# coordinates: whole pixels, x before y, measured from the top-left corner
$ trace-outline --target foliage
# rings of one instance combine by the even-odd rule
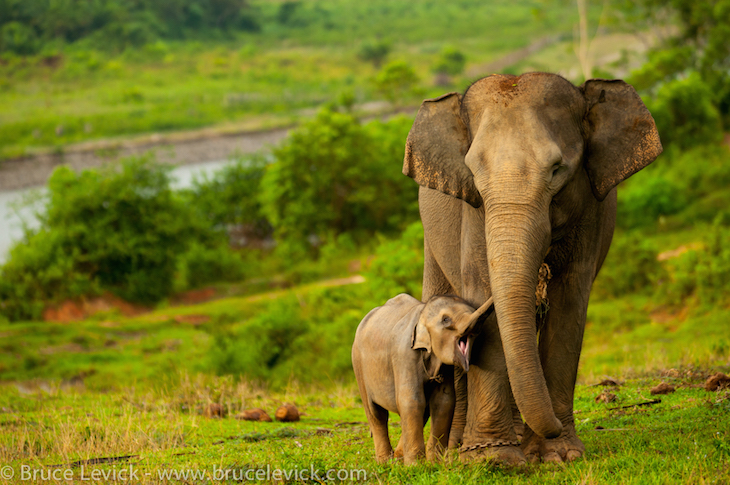
[[[705,144],[717,143],[722,140],[722,125],[719,111],[713,104],[713,94],[710,87],[703,81],[698,73],[694,72],[684,79],[677,79],[669,81],[661,86],[653,100],[649,101],[649,108],[656,122],[662,141],[666,145],[675,144],[682,149]]]
[[[187,251],[180,256],[178,262],[177,286],[181,289],[192,289],[215,283],[239,281],[245,277],[247,266],[240,254],[233,251],[225,244],[215,245],[206,245],[199,242],[193,242]]]
[[[466,56],[459,50],[455,47],[451,46],[446,46],[441,52],[433,69],[435,73],[453,76],[459,75],[463,73],[466,63]]]
[[[392,43],[392,55],[405,59],[422,78],[433,65],[435,45],[456,44],[472,63],[485,63],[546,35],[569,31],[572,27],[564,20],[574,14],[574,7],[562,6],[548,11],[545,21],[535,22],[529,11],[534,2],[497,0],[487,4],[474,0],[439,6],[425,0],[411,2],[387,0],[302,0],[296,8],[293,19],[303,25],[280,24],[276,18],[283,2],[253,0],[246,12],[262,25],[260,32],[209,28],[196,30],[177,22],[182,38],[160,33],[145,19],[131,19],[119,27],[135,30],[120,36],[149,33],[147,44],[122,50],[114,33],[99,31],[74,40],[40,38],[35,55],[22,57],[6,50],[0,56],[0,159],[53,151],[72,143],[144,133],[159,133],[219,125],[211,131],[256,130],[293,125],[346,90],[354,94],[355,109],[381,98],[371,83],[377,71],[370,63],[357,60],[360,42],[352,39],[390,39],[398,31],[398,42]],[[79,19],[93,18],[84,8],[112,1],[84,2]],[[417,97],[434,97],[442,93],[442,87],[428,87],[429,91]],[[31,5],[36,3],[2,0],[1,5]],[[483,31],[503,31],[501,36],[483,36]],[[399,102],[416,104],[421,100],[415,97]],[[169,2],[154,2],[153,11]],[[139,2],[127,2],[121,7],[130,8]]]
[[[3,0],[0,5],[0,52],[8,51],[23,55],[35,52],[42,46],[36,39],[48,42],[54,40],[69,42],[85,39],[97,46],[117,47],[138,46],[159,38],[182,38],[192,32],[240,29],[256,30],[259,26],[252,16],[245,0],[186,1],[182,0],[137,0],[133,2],[121,2],[117,0],[97,0],[92,2],[80,0]]]
[[[654,225],[660,217],[679,213],[686,205],[684,187],[678,183],[657,171],[647,171],[631,183],[619,189],[617,223],[620,227],[629,229]]]
[[[634,233],[618,233],[614,235],[609,253],[592,290],[596,297],[604,299],[620,298],[628,294],[650,294],[654,289],[657,283],[666,277],[665,270],[657,260],[657,250],[654,244],[641,235]]]
[[[384,302],[400,293],[407,293],[420,298],[423,269],[423,243],[424,239],[422,223],[418,221],[408,226],[399,239],[384,241],[377,248],[374,259],[366,274],[372,292],[376,301]]]
[[[288,139],[273,151],[276,162],[269,165],[261,183],[261,200],[263,212],[273,226],[278,240],[303,245],[309,242],[321,241],[345,232],[361,232],[372,234],[377,231],[389,232],[400,228],[404,222],[416,217],[415,202],[417,186],[399,172],[403,157],[403,144],[410,122],[403,118],[395,118],[385,123],[377,121],[362,125],[353,115],[324,109],[312,121],[305,123],[291,133]]]
[[[710,230],[705,236],[702,249],[692,249],[679,256],[675,261],[670,262],[670,279],[661,289],[659,296],[665,303],[677,306],[684,304],[691,299],[702,305],[723,305],[727,303],[730,292],[730,227],[727,223],[728,216],[721,212],[716,218]]]
[[[209,226],[195,215],[190,209],[170,188],[169,167],[155,164],[147,157],[123,161],[119,170],[109,167],[99,170],[86,170],[78,175],[65,166],[57,168],[49,180],[48,198],[44,208],[38,215],[40,230],[30,232],[11,252],[10,260],[2,267],[2,311],[11,318],[38,318],[43,305],[48,302],[101,290],[109,291],[131,302],[152,304],[168,296],[172,290],[178,255],[186,250],[192,240],[210,243],[216,239]]]
[[[358,57],[364,61],[372,63],[375,68],[379,68],[392,49],[392,44],[389,42],[381,40],[375,41],[365,41],[360,47],[358,51]]]
[[[383,67],[374,80],[374,85],[379,94],[394,104],[399,105],[403,103],[406,99],[416,96],[420,93],[418,88],[419,78],[411,66],[406,61],[391,61]]]
[[[689,71],[697,71],[703,82],[709,86],[712,102],[726,118],[730,113],[730,44],[726,41],[730,35],[730,25],[727,21],[730,16],[730,0],[707,0],[703,1],[685,0],[627,0],[624,4],[624,9],[632,21],[640,20],[650,24],[676,22],[680,28],[677,36],[671,38],[650,53],[650,62],[642,70],[640,76],[644,84],[653,84],[683,77]]]
[[[218,230],[227,230],[229,234],[234,229],[246,227],[251,229],[253,233],[260,237],[265,237],[271,232],[271,226],[263,215],[259,198],[260,185],[268,162],[267,157],[261,154],[255,154],[244,157],[239,157],[232,163],[226,165],[211,176],[204,175],[200,178],[194,179],[190,188],[185,191],[191,205]]]
[[[73,250],[69,253],[64,235],[57,231],[43,229],[35,233],[28,234],[26,241],[16,244],[11,250],[7,261],[0,269],[0,314],[12,321],[39,318],[48,301],[96,294],[100,291],[99,284],[76,264],[79,255]]]

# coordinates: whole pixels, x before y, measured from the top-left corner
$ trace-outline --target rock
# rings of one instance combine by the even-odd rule
[[[209,403],[204,410],[203,415],[206,417],[216,417],[223,418],[227,413],[226,409],[220,404],[216,403]]]
[[[272,422],[271,417],[263,409],[257,408],[245,410],[235,416],[236,419],[250,421],[268,422]]]
[[[276,410],[275,417],[277,421],[284,422],[294,422],[300,420],[300,414],[296,406],[290,403],[286,403],[281,406]]]
[[[671,385],[664,382],[662,382],[650,390],[651,395],[657,395],[673,393],[676,389]]]
[[[719,372],[708,378],[704,386],[707,391],[715,391],[726,388],[730,388],[730,376],[720,372]]]

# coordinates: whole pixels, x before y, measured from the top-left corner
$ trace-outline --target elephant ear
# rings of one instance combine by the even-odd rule
[[[662,147],[655,123],[650,113],[633,87],[621,80],[611,80],[593,79],[585,82],[580,88],[587,102],[587,111],[585,119],[587,126],[587,156],[585,165],[594,195],[599,201],[604,200],[608,193],[619,183],[654,161],[662,151]]]
[[[461,117],[461,101],[458,93],[450,93],[437,98],[426,100],[422,103],[407,139],[403,169],[404,174],[414,179],[419,185],[433,189],[463,200],[476,208],[482,206],[482,199],[474,183],[473,175],[465,163],[465,157],[470,145],[470,138],[468,130]]]
[[[411,348],[415,350],[423,349],[430,353],[432,352],[432,346],[430,334],[424,323],[421,311],[413,311],[413,319],[418,319],[414,325]],[[424,308],[421,305],[421,310]]]

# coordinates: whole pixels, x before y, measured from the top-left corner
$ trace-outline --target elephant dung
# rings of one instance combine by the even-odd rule
[[[250,421],[268,422],[272,422],[272,420],[268,413],[262,409],[258,408],[243,410],[242,412],[235,416],[236,419]]]
[[[227,411],[221,404],[217,403],[209,403],[204,410],[202,414],[206,417],[216,417],[221,418],[226,416]]]
[[[300,414],[296,406],[290,403],[286,403],[281,406],[276,410],[275,415],[276,420],[282,422],[294,422],[300,420]]]
[[[597,396],[594,399],[596,403],[610,403],[615,401],[616,399],[616,395],[611,392],[607,389],[605,389]]]
[[[662,382],[650,390],[651,395],[656,395],[673,393],[676,389],[671,385],[664,382]]]
[[[708,378],[704,386],[707,391],[715,391],[726,388],[730,388],[730,376],[720,372],[719,372]]]

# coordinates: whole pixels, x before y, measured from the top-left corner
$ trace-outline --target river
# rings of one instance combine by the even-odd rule
[[[0,263],[4,263],[13,244],[23,238],[23,221],[31,228],[38,227],[38,222],[34,215],[36,209],[41,206],[37,201],[34,205],[17,207],[23,199],[32,196],[34,192],[43,195],[46,191],[46,187],[38,187],[7,191],[0,191]],[[177,189],[189,187],[194,177],[212,173],[226,165],[233,162],[224,160],[177,166],[172,172],[173,182],[173,187]]]

